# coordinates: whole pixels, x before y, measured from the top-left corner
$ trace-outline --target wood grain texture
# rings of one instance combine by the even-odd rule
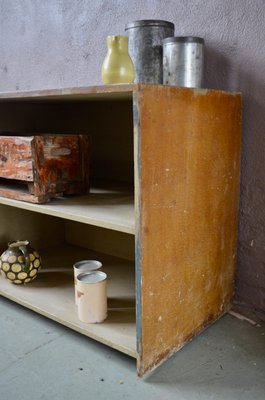
[[[1,181],[0,186],[0,196],[4,198],[25,202],[29,202],[35,204],[44,203],[48,200],[46,195],[41,195],[37,196],[33,195],[29,189],[29,185],[22,185],[20,181],[20,183],[12,181]]]
[[[89,189],[89,137],[86,135],[35,135],[33,142],[33,150],[32,148],[34,163],[34,181],[32,189],[32,195],[39,196],[47,195],[47,198],[52,197],[53,194],[62,193],[67,195],[76,193],[83,194],[87,193]]]
[[[18,136],[0,136],[0,176],[6,180],[1,180],[0,193],[1,196],[34,203],[42,203],[46,202],[51,198],[65,195],[78,194],[85,194],[89,192],[89,160],[90,140],[88,135],[56,135],[47,134],[26,137]]]
[[[137,207],[139,215],[139,223],[136,238],[139,248],[137,274],[138,299],[137,312],[139,320],[138,335],[138,372],[140,376],[157,366],[230,308],[234,287],[238,199],[239,191],[241,110],[241,96],[223,92],[174,88],[144,87],[138,92],[138,119],[139,161],[136,184],[139,188]]]
[[[17,180],[28,181],[33,181],[33,166],[32,151],[31,147],[33,138],[31,137],[26,137],[0,136],[0,177],[5,178]]]

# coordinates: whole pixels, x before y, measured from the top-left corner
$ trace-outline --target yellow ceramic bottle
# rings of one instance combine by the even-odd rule
[[[133,63],[129,55],[128,50],[128,36],[107,36],[107,43],[108,51],[103,63],[102,68],[102,80],[104,84],[132,83],[134,80],[134,68]]]

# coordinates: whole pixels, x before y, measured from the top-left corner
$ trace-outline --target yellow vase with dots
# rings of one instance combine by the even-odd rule
[[[36,278],[38,273],[41,268],[41,258],[38,252],[32,249],[28,241],[18,240],[9,243],[7,250],[3,252],[0,258],[0,268],[1,274],[11,282],[15,284],[26,284],[32,281]]]

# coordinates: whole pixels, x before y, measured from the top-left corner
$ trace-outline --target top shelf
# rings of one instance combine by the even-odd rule
[[[128,100],[132,99],[132,94],[140,86],[133,84],[117,84],[113,85],[107,85],[84,87],[69,88],[28,91],[24,91],[4,93],[0,93],[0,102],[11,101],[47,101],[51,102],[55,101],[73,101],[80,100],[78,101],[90,100],[94,101],[117,100]]]
[[[238,93],[228,92],[220,90],[208,89],[185,88],[158,84],[115,84],[111,85],[105,85],[56,89],[46,89],[31,91],[22,91],[3,93],[5,92],[0,93],[0,102],[12,101],[17,102],[21,101],[26,102],[38,101],[42,102],[85,101],[128,100],[132,100],[133,94],[147,88],[152,88],[156,90],[161,90],[173,93],[175,94],[184,91],[196,94],[205,94],[209,93],[229,96],[237,95]]]

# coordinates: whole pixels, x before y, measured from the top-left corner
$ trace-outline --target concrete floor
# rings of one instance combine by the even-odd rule
[[[135,399],[142,400],[146,399],[213,400],[265,400],[265,324],[254,326],[245,321],[241,321],[228,314],[170,359],[161,367],[147,378],[139,379],[136,374],[135,360],[59,325],[41,316],[0,297],[0,400],[66,400]]]

